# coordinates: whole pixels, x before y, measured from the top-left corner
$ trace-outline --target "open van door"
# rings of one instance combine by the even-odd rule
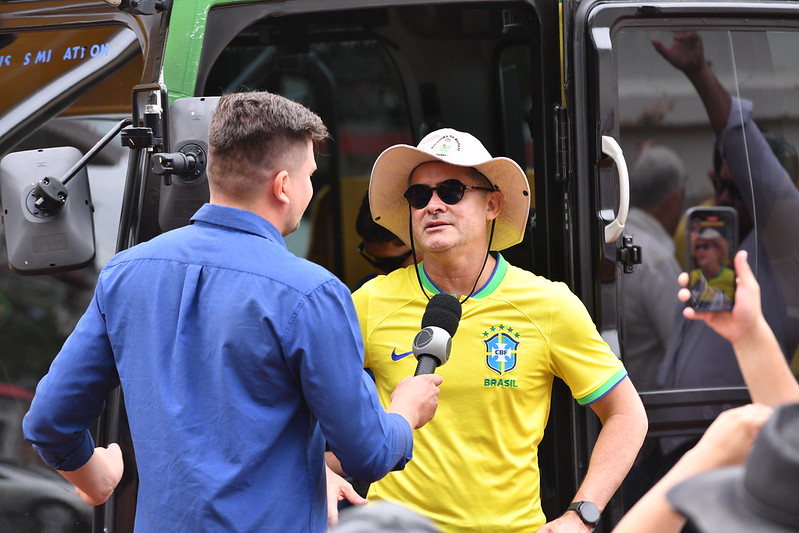
[[[702,323],[684,320],[676,296],[677,286],[660,290],[654,276],[669,266],[662,262],[661,246],[671,247],[680,272],[687,256],[698,253],[692,221],[682,220],[677,228],[659,232],[672,238],[650,239],[657,219],[647,207],[666,199],[666,186],[642,200],[643,176],[657,175],[651,159],[636,168],[640,155],[653,146],[665,147],[678,157],[684,170],[681,210],[698,205],[724,205],[737,210],[740,243],[728,246],[749,251],[749,262],[761,284],[763,310],[789,362],[793,362],[797,344],[799,241],[796,230],[799,129],[799,55],[799,4],[792,2],[584,2],[572,7],[574,23],[567,37],[569,104],[575,173],[574,181],[575,264],[592,265],[579,271],[576,286],[596,295],[595,310],[600,330],[624,361],[643,399],[650,419],[649,439],[624,487],[616,510],[624,511],[687,449],[722,410],[750,401],[730,345]],[[615,139],[629,166],[632,201],[628,222],[619,238],[606,243],[604,229],[619,212],[619,199],[624,196],[617,167],[603,153],[602,139]],[[696,72],[706,66],[719,85],[711,93]],[[656,317],[665,310],[671,327],[661,336]],[[632,281],[638,276],[649,276],[643,290]],[[714,145],[722,155],[714,159]]]
[[[503,253],[513,264],[550,278],[571,283],[571,261],[565,235],[570,229],[563,214],[565,179],[556,178],[553,110],[561,102],[558,5],[550,1],[447,1],[431,3],[352,0],[337,1],[299,0],[279,3],[249,2],[174,2],[164,58],[163,82],[168,94],[168,122],[165,143],[171,147],[182,141],[173,138],[174,106],[186,98],[212,98],[231,91],[265,89],[303,103],[319,114],[331,130],[332,140],[322,148],[314,178],[315,196],[298,230],[286,239],[290,251],[323,265],[352,287],[372,268],[357,252],[359,242],[354,223],[375,158],[388,146],[399,143],[414,144],[433,129],[448,126],[475,133],[492,153],[510,156],[527,172],[535,192],[535,208],[523,243]],[[542,475],[542,504],[547,516],[557,516],[567,507],[578,483],[572,437],[574,401],[563,385],[555,394],[547,435],[540,448]],[[167,196],[164,178],[148,174],[148,164],[138,163],[133,181],[141,193],[138,228],[130,227],[131,242],[147,240],[166,228],[157,208]],[[131,531],[136,490],[134,481],[118,489],[103,524],[117,532]],[[107,425],[125,430],[121,405],[111,405],[106,415]]]

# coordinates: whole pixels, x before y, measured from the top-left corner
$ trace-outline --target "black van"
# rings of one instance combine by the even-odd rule
[[[0,380],[31,392],[89,301],[99,268],[116,252],[183,224],[209,196],[203,171],[179,173],[153,153],[203,156],[205,122],[186,120],[191,111],[208,114],[214,96],[237,90],[266,89],[304,103],[322,116],[333,137],[314,177],[315,196],[299,230],[287,238],[290,250],[328,268],[352,288],[371,268],[358,253],[355,218],[374,160],[383,149],[397,143],[415,144],[428,132],[444,126],[474,133],[492,154],[510,156],[527,172],[535,196],[524,242],[503,253],[511,263],[570,286],[588,307],[602,336],[625,363],[647,407],[651,430],[638,464],[606,510],[597,531],[609,531],[635,499],[658,475],[655,465],[701,433],[720,411],[750,400],[724,348],[699,353],[681,323],[676,298],[653,290],[635,293],[629,280],[646,268],[651,246],[627,218],[642,215],[630,185],[639,157],[652,145],[664,146],[679,156],[684,172],[681,208],[724,203],[733,195],[714,161],[714,132],[704,100],[686,75],[661,53],[683,35],[699,36],[706,62],[734,103],[728,124],[748,132],[740,141],[738,242],[729,246],[750,246],[750,261],[764,287],[764,309],[791,363],[799,340],[799,243],[793,231],[796,199],[775,186],[799,180],[799,1],[445,0],[432,1],[300,0],[173,0],[33,0],[0,2],[0,156],[6,156],[0,177],[3,224],[0,272]],[[583,475],[599,428],[596,416],[576,404],[563,384],[556,385],[541,457],[543,507],[549,518],[565,510]],[[23,175],[32,158],[64,182],[78,219],[67,221],[37,209],[28,198],[38,178]],[[94,531],[132,532],[136,483],[134,464],[112,500],[95,511]],[[119,397],[115,395],[97,429],[99,442],[130,442]],[[670,248],[683,270],[694,252],[691,219],[657,243]],[[659,326],[646,322],[647,313],[670,316],[667,337],[639,351],[640,338],[655,340]],[[27,463],[35,460],[19,446],[0,446],[7,459]],[[20,440],[19,426],[0,423],[0,443]],[[764,173],[762,159],[778,158],[780,173]],[[66,515],[58,531],[72,531],[74,516]],[[763,153],[758,135],[768,141],[773,153]]]

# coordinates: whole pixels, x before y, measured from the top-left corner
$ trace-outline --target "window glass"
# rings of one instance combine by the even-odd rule
[[[507,20],[525,20],[509,5],[456,4],[444,6],[411,6],[267,18],[256,22],[233,39],[216,60],[205,82],[204,95],[216,95],[235,90],[267,89],[306,104],[321,116],[333,136],[317,157],[318,170],[314,177],[315,195],[299,230],[286,238],[291,251],[327,267],[352,288],[375,269],[356,251],[361,240],[354,227],[374,161],[385,148],[400,143],[415,145],[427,132],[447,126],[477,134],[492,153],[513,158],[532,176],[532,143],[528,121],[531,107],[531,65],[529,28],[522,24],[510,24]],[[530,265],[529,252],[520,251],[517,265]]]
[[[130,88],[140,81],[144,60],[138,51],[138,43],[132,30],[117,28],[85,28],[81,29],[61,29],[57,31],[48,31],[9,33],[0,34],[0,93],[4,94],[0,102],[0,116],[34,93],[72,70],[87,64],[93,60],[102,61],[118,56],[123,58],[119,67],[113,75],[107,76],[92,89],[79,96],[78,100],[69,107],[65,114],[78,115],[88,113],[130,113]],[[59,87],[60,91],[64,91],[69,87]]]
[[[360,240],[355,231],[356,216],[368,186],[368,180],[374,160],[388,146],[398,143],[414,144],[404,90],[395,66],[381,41],[356,24],[309,25],[303,31],[317,35],[305,50],[292,49],[277,37],[273,43],[266,39],[256,39],[255,35],[272,35],[269,24],[261,23],[245,30],[224,50],[212,69],[204,93],[210,95],[244,89],[272,91],[304,104],[321,116],[331,133],[331,139],[317,154],[318,169],[313,178],[315,194],[299,229],[285,238],[292,252],[321,264],[341,277],[351,288],[373,268],[356,253]]]
[[[799,41],[799,32],[682,30],[678,32],[635,28],[618,32],[616,39],[621,140],[631,170],[632,214],[627,230],[643,248],[643,263],[633,275],[624,276],[625,362],[642,389],[744,386],[730,346],[702,324],[683,320],[675,297],[676,283],[669,287],[657,276],[689,269],[694,262],[708,262],[706,278],[711,286],[731,282],[731,266],[726,256],[717,265],[703,253],[706,248],[746,249],[763,291],[763,309],[790,361],[797,346],[795,259],[798,239],[791,232],[791,207],[797,206],[797,145],[799,141],[799,105],[795,93],[799,82],[799,57],[792,52]],[[697,206],[731,206],[737,216],[737,244],[733,232],[719,231],[727,242],[707,243],[708,225],[685,220],[686,209]],[[665,59],[669,54],[677,67],[684,61],[684,72]]]
[[[530,46],[510,46],[501,51],[498,69],[498,75],[502,85],[502,101],[505,126],[508,130],[508,145],[506,152],[514,152],[513,157],[527,173],[531,186],[535,185],[533,175],[534,170],[533,141],[529,122],[533,108],[532,97],[532,79],[530,50]],[[510,157],[510,153],[505,154]]]
[[[536,214],[535,196],[534,143],[531,128],[533,113],[533,80],[530,47],[526,45],[514,45],[503,49],[499,57],[498,74],[501,89],[502,117],[502,125],[504,129],[505,144],[500,152],[495,149],[494,154],[507,156],[517,162],[526,173],[531,190],[531,199],[530,213],[531,227],[535,226]],[[523,242],[502,252],[503,256],[512,264],[533,271],[532,242],[531,230],[527,229]]]
[[[8,269],[4,234],[5,228],[0,224],[0,331],[2,357],[0,361],[0,433],[0,468],[13,481],[9,489],[31,506],[56,494],[62,494],[51,507],[32,514],[16,503],[13,509],[0,505],[0,525],[6,519],[20,519],[22,524],[54,524],[77,523],[89,531],[92,509],[80,501],[68,483],[48,468],[44,468],[28,444],[22,440],[21,421],[27,410],[37,382],[47,371],[51,362],[89,303],[99,270],[114,255],[129,151],[122,147],[118,135],[92,161],[88,168],[94,214],[96,253],[94,264],[83,269],[50,276],[21,276]],[[16,150],[72,144],[63,137],[64,131],[81,140],[80,149],[84,152],[116,124],[120,118],[74,117],[51,120]],[[32,531],[28,526],[15,526],[7,531],[14,532]],[[25,516],[14,517],[22,509]],[[31,478],[41,478],[37,485]]]
[[[643,263],[621,278],[623,341],[622,356],[638,391],[745,387],[731,345],[701,322],[684,319],[677,298],[676,273],[690,271],[693,299],[709,294],[726,304],[734,289],[734,274],[730,259],[736,250],[746,250],[761,287],[763,313],[777,336],[787,360],[794,363],[799,335],[797,324],[799,248],[795,217],[799,210],[797,183],[799,132],[799,56],[794,52],[799,43],[799,32],[749,28],[745,30],[710,29],[706,26],[668,29],[636,27],[623,29],[614,35],[615,66],[617,70],[620,138],[630,168],[631,210],[625,231],[642,249]],[[702,434],[701,422],[693,428],[664,433],[646,442],[641,464],[634,470],[625,488],[632,500],[664,473]],[[734,223],[713,210],[708,218],[686,210],[695,207],[731,209],[736,218]]]

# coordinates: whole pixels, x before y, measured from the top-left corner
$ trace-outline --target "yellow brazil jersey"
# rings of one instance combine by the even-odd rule
[[[393,472],[370,487],[369,498],[398,501],[435,520],[445,532],[514,531],[534,531],[545,522],[540,503],[537,451],[548,417],[553,376],[561,377],[581,405],[597,400],[626,376],[625,368],[600,337],[581,301],[563,283],[556,283],[511,266],[500,255],[490,281],[465,303],[449,361],[436,371],[444,377],[435,418],[414,434],[413,458],[403,471]],[[427,302],[412,266],[372,280],[353,294],[365,344],[365,366],[373,371],[381,401],[387,406],[396,383],[414,373],[417,362],[412,353],[412,340],[420,328]],[[428,294],[440,292],[424,273],[423,263],[418,268]]]
[[[735,275],[733,270],[725,266],[723,266],[719,272],[719,274],[711,278],[706,278],[708,285],[724,292],[725,296],[731,299],[734,297],[735,285]],[[700,278],[702,274],[700,269],[694,269],[690,274],[689,287],[693,287]]]

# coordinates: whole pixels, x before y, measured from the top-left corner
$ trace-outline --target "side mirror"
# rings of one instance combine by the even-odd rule
[[[25,275],[63,272],[88,266],[93,261],[95,254],[93,211],[87,172],[84,165],[68,181],[62,183],[61,178],[81,160],[81,152],[74,147],[57,147],[10,153],[0,160],[0,195],[9,266],[12,271]]]
[[[199,208],[210,199],[206,170],[208,147],[208,131],[211,115],[219,102],[219,97],[190,97],[178,99],[168,109],[167,132],[167,148],[170,153],[156,153],[152,155],[152,173],[165,176],[160,188],[159,215],[159,225],[164,232],[188,224],[190,219]]]

